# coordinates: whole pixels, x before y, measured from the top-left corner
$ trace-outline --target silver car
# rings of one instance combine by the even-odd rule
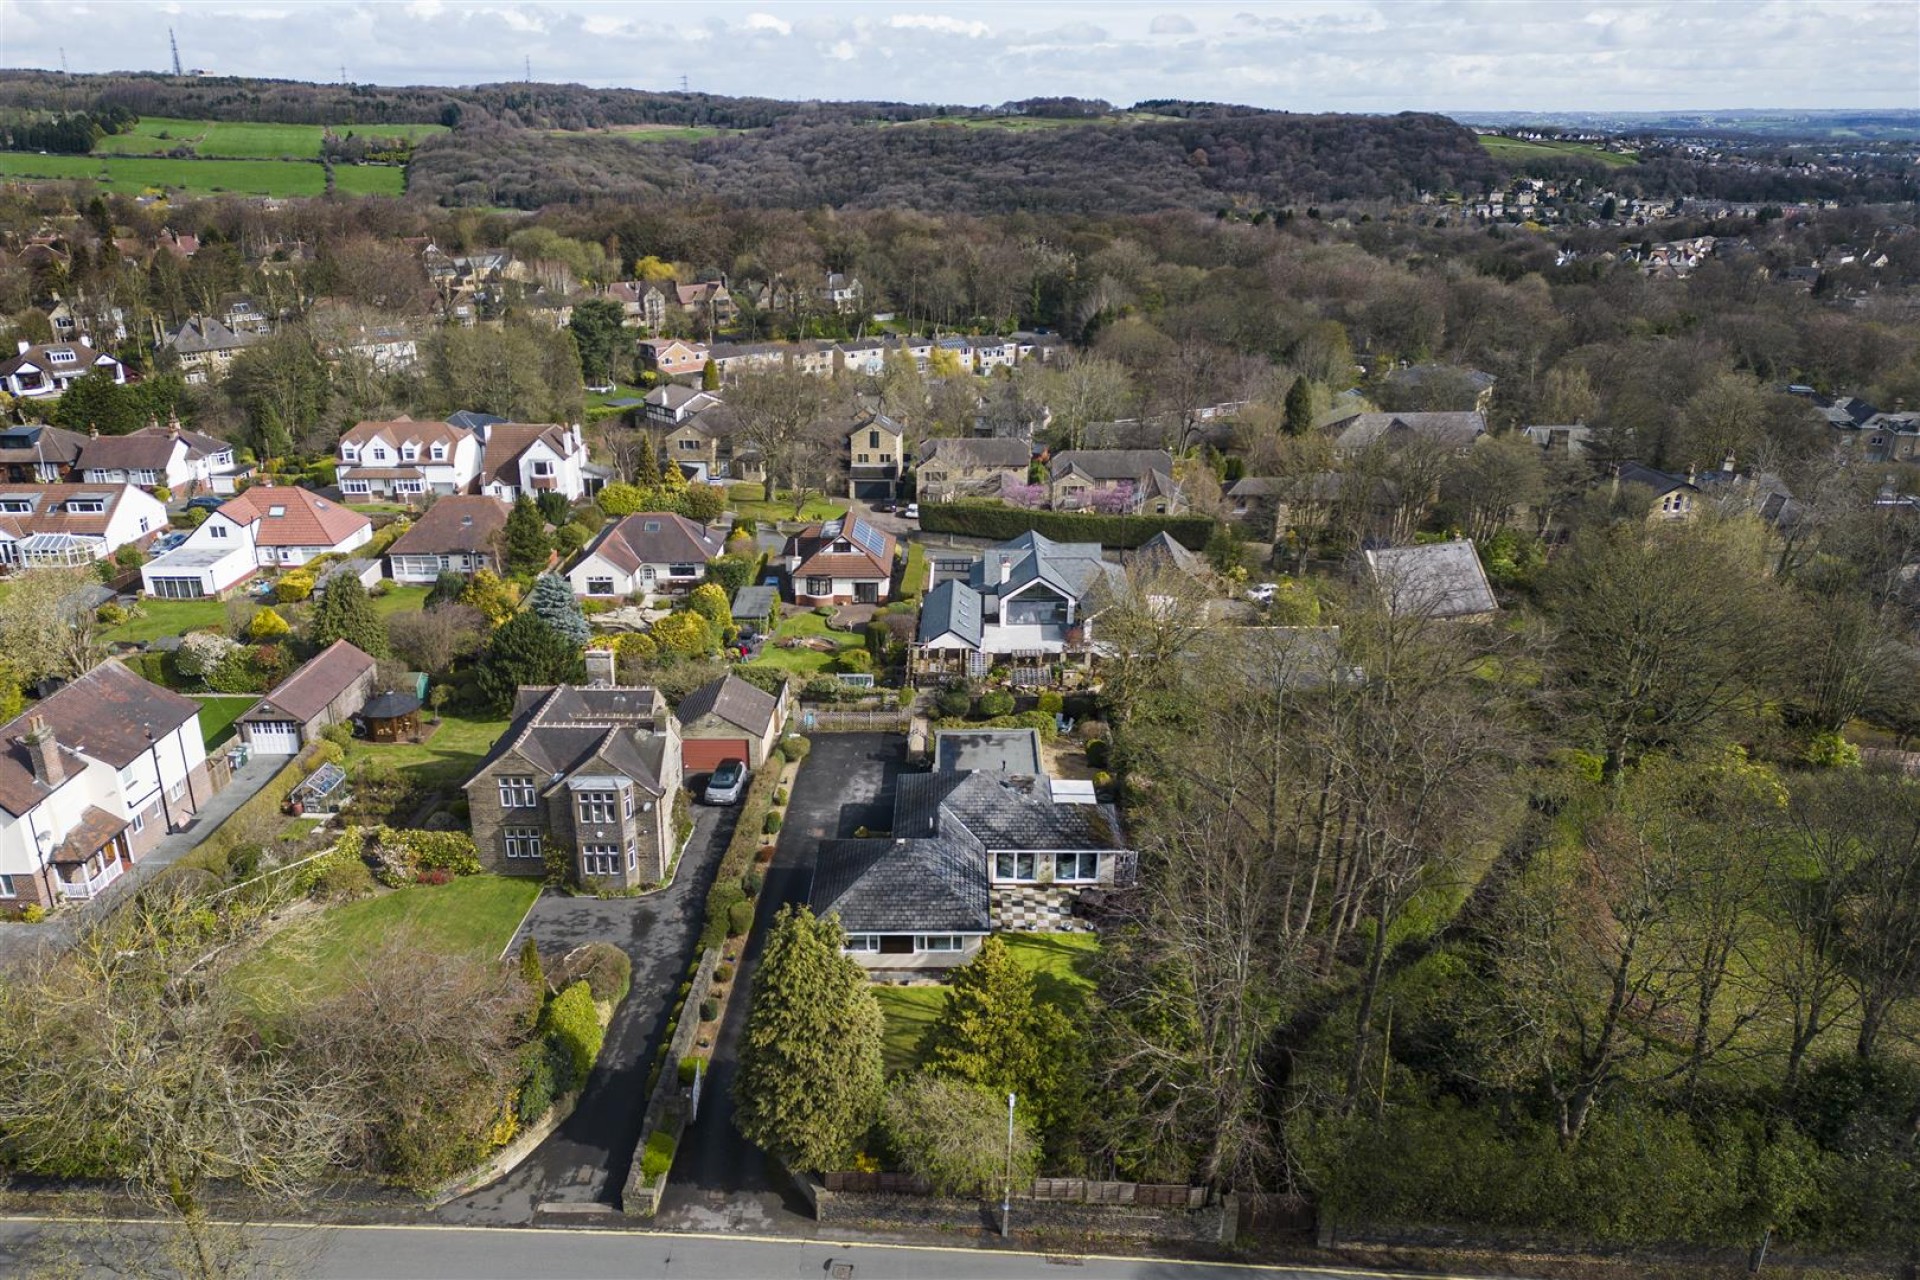
[[[728,759],[722,761],[709,778],[703,796],[704,802],[710,805],[726,806],[738,803],[743,793],[748,777],[746,762],[738,759]]]

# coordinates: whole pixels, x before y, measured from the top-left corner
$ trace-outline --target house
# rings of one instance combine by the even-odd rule
[[[1298,526],[1321,529],[1336,509],[1345,505],[1358,520],[1358,529],[1369,534],[1393,529],[1400,510],[1400,488],[1394,480],[1351,472],[1332,471],[1276,477],[1246,477],[1227,490],[1233,517],[1257,541],[1279,541]]]
[[[894,536],[849,513],[828,521],[807,525],[788,538],[781,556],[791,579],[796,604],[884,603],[889,594],[895,556]]]
[[[999,496],[1007,484],[1025,485],[1032,458],[1031,445],[1017,438],[938,437],[924,441],[918,452],[915,472],[917,497],[923,502],[946,502],[965,497]]]
[[[1660,471],[1636,462],[1621,462],[1611,469],[1610,492],[1617,496],[1622,486],[1638,486],[1651,492],[1651,504],[1648,517],[1649,522],[1682,521],[1693,519],[1701,492],[1692,475],[1684,478]]]
[[[1581,423],[1560,425],[1534,425],[1520,427],[1520,435],[1549,455],[1562,455],[1575,458],[1585,457],[1589,450],[1593,436],[1593,428]]]
[[[251,470],[236,463],[234,447],[226,441],[183,429],[176,419],[163,426],[156,423],[121,436],[91,435],[83,446],[79,463],[85,482],[92,484],[129,484],[148,487],[166,487],[176,499],[207,493],[232,494],[242,476]]]
[[[404,417],[391,421],[362,421],[343,433],[338,443],[336,480],[343,496],[349,500],[378,496],[408,501],[426,494],[467,494],[481,466],[481,447],[475,431],[442,421],[417,421]]]
[[[124,366],[112,355],[94,350],[87,338],[76,342],[35,345],[24,339],[17,340],[17,355],[0,363],[0,391],[16,399],[38,400],[56,398],[81,377],[96,371],[107,374],[117,385],[127,382]]]
[[[788,362],[788,344],[768,342],[747,344],[717,343],[710,348],[710,358],[719,376],[723,379],[732,378],[743,372],[780,369]]]
[[[643,340],[637,344],[638,357],[643,366],[665,377],[699,377],[713,354],[706,344],[674,338]]]
[[[1457,619],[1489,616],[1499,609],[1471,539],[1459,539],[1441,543],[1364,551],[1366,566],[1391,616],[1437,619]]]
[[[165,835],[184,828],[216,792],[204,749],[197,702],[148,682],[117,661],[107,661],[68,684],[0,728],[0,899],[12,905],[49,907],[99,894],[154,848]]]
[[[808,896],[815,914],[836,916],[846,934],[846,952],[870,972],[944,970],[968,962],[988,934],[997,930],[1073,932],[1088,927],[1073,918],[1074,905],[1085,889],[1127,887],[1135,878],[1137,857],[1124,847],[1117,812],[1076,788],[1057,788],[1041,769],[1025,774],[1029,744],[1016,741],[973,741],[949,747],[936,735],[935,757],[948,766],[898,779],[891,837],[821,841]],[[968,730],[971,740],[992,736]]]
[[[349,722],[373,693],[377,665],[374,658],[345,640],[338,640],[302,665],[239,718],[237,732],[253,752],[265,755],[294,755],[319,739],[321,732],[332,724]]]
[[[191,385],[201,385],[221,379],[239,352],[263,340],[258,332],[248,331],[237,332],[214,318],[196,315],[187,319],[180,327],[165,334],[160,345],[178,358],[184,381]]]
[[[696,414],[721,403],[720,397],[715,393],[674,383],[665,383],[648,391],[642,398],[642,412],[648,424],[666,427],[677,426]]]
[[[1455,412],[1357,413],[1328,424],[1326,430],[1332,435],[1337,452],[1351,456],[1379,445],[1392,453],[1417,440],[1451,453],[1465,453],[1487,430],[1484,414],[1477,411]]]
[[[88,331],[101,333],[114,343],[125,343],[129,335],[126,325],[127,316],[123,307],[108,305],[87,306],[84,299],[56,301],[46,312],[54,337],[61,342],[72,342]]]
[[[715,280],[675,286],[675,304],[684,310],[695,313],[711,327],[731,326],[738,318],[739,310],[724,281]]]
[[[691,479],[725,478],[758,482],[764,480],[764,468],[759,464],[757,452],[746,448],[736,452],[735,444],[739,426],[737,414],[730,408],[716,400],[686,418],[661,438],[660,463],[676,465]]]
[[[1492,374],[1467,367],[1429,364],[1411,366],[1395,370],[1388,374],[1384,381],[1394,391],[1414,397],[1426,397],[1429,404],[1436,397],[1450,399],[1456,395],[1471,399],[1472,411],[1483,414],[1489,409],[1496,380]]]
[[[969,368],[975,373],[984,377],[999,369],[1011,369],[1018,361],[1019,345],[1011,338],[991,336],[967,339],[970,352]]]
[[[0,564],[12,568],[83,565],[105,559],[126,545],[145,547],[169,524],[165,507],[148,492],[126,485],[0,483]]]
[[[938,672],[957,666],[963,671],[995,656],[1043,661],[1073,651],[1085,652],[1091,644],[1090,616],[1101,606],[1100,594],[1124,587],[1122,567],[1106,560],[1098,543],[1061,543],[1031,531],[986,550],[977,561],[935,560],[935,584],[924,598],[912,656],[915,672]]]
[[[433,584],[444,571],[468,575],[483,569],[499,572],[500,564],[497,545],[512,505],[502,499],[486,495],[457,494],[438,499],[387,550],[388,575],[396,582]]]
[[[1052,457],[1049,469],[1050,504],[1057,510],[1097,509],[1129,513],[1173,514],[1183,505],[1172,477],[1172,457],[1167,451],[1154,449],[1085,449],[1064,451]]]
[[[179,600],[223,595],[264,567],[294,568],[326,554],[343,554],[367,543],[373,535],[369,518],[303,488],[263,485],[248,489],[214,511],[179,547],[142,566],[143,589],[150,595]]]
[[[591,464],[580,428],[554,425],[498,423],[485,428],[479,484],[480,492],[512,501],[523,493],[531,497],[555,491],[576,502],[600,489],[605,483],[606,471]]]
[[[863,416],[846,434],[849,453],[849,497],[856,500],[870,501],[893,500],[905,468],[904,427],[882,412]]]
[[[832,350],[836,371],[844,371],[859,376],[877,377],[884,373],[888,356],[893,349],[882,339],[857,339],[838,343]]]
[[[823,283],[817,292],[818,299],[826,308],[843,315],[856,313],[861,310],[864,300],[864,290],[858,278],[840,272],[832,272],[827,274]]]
[[[763,766],[780,737],[790,713],[789,685],[783,682],[778,693],[769,693],[731,673],[688,693],[677,710],[682,742],[682,765],[687,774],[711,770],[727,759],[741,759],[753,770]]]
[[[605,295],[621,305],[624,324],[657,330],[666,323],[667,294],[658,284],[644,281],[615,282],[607,286]]]
[[[722,554],[725,545],[722,536],[683,516],[669,513],[636,513],[605,525],[566,574],[576,596],[601,599],[687,591],[705,579],[708,562]]]
[[[37,423],[30,424],[0,428],[0,482],[11,483],[36,482],[47,483],[69,479],[89,438],[81,433]]]
[[[566,851],[573,877],[586,883],[627,889],[664,880],[679,842],[673,814],[683,772],[678,723],[657,689],[599,684],[520,689],[511,724],[466,785],[472,829],[484,865],[501,874],[545,877],[547,848]]]

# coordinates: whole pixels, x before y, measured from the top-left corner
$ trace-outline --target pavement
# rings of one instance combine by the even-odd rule
[[[633,961],[632,988],[610,1024],[600,1057],[571,1116],[525,1160],[501,1180],[441,1207],[435,1217],[448,1223],[499,1226],[591,1221],[595,1215],[616,1213],[645,1112],[645,1082],[679,985],[692,958],[702,923],[706,896],[740,810],[694,805],[695,829],[669,888],[638,898],[592,898],[543,893],[509,946],[516,951],[530,933],[549,966],[577,946],[596,941],[618,944]]]
[[[737,1068],[737,1053],[750,1000],[731,1000],[717,1041],[700,1114],[684,1136],[654,1228],[675,1231],[719,1231],[811,1236],[817,1227],[804,1203],[758,1148],[741,1137],[734,1126],[731,1087]],[[758,901],[755,928],[737,971],[736,990],[749,991],[774,916],[783,904],[805,902],[810,886],[815,848],[822,838],[851,836],[858,826],[890,828],[894,785],[904,761],[905,739],[900,734],[820,734],[811,737],[812,749],[795,782],[783,828]]]
[[[289,763],[290,757],[252,755],[245,766],[234,772],[227,786],[206,801],[184,829],[165,836],[132,867],[96,898],[62,908],[38,926],[9,921],[0,923],[0,967],[22,963],[49,948],[60,949],[69,945],[79,928],[126,897],[138,886],[194,849]]]

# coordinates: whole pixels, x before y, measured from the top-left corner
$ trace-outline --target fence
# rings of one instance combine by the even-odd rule
[[[798,709],[797,722],[801,732],[857,732],[878,731],[903,733],[907,731],[912,717],[908,709],[847,709],[803,705]]]

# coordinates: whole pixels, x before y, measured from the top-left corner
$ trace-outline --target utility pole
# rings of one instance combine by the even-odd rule
[[[689,85],[688,77],[683,73],[680,78],[681,86],[681,90],[683,94],[688,93]]]
[[[530,55],[525,55],[524,66],[524,78],[527,83],[531,83]]]
[[[169,27],[169,37],[172,59],[172,68],[174,76],[179,77],[184,75],[176,38],[173,28]]]
[[[1002,1228],[1001,1235],[1004,1240],[1010,1236],[1011,1189],[1012,1159],[1015,1119],[1016,1095],[1010,1092],[1007,1097],[1008,1111],[1008,1118],[1005,1175],[1003,1199]]]

